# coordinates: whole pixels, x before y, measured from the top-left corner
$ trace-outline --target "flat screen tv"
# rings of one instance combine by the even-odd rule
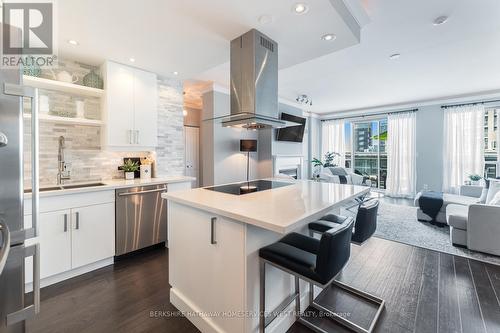
[[[305,129],[306,122],[306,118],[304,118],[289,114],[285,113],[281,113],[280,120],[290,121],[302,124],[300,125],[288,127],[277,129],[277,141],[301,142],[303,141],[303,137]]]

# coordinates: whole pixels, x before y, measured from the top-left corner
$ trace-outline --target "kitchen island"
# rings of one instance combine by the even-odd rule
[[[170,302],[179,310],[184,312],[185,316],[203,332],[257,332],[259,308],[259,249],[276,241],[289,232],[307,233],[307,224],[342,206],[351,204],[354,199],[367,194],[371,190],[365,187],[308,181],[287,181],[279,179],[275,181],[290,183],[283,186],[263,191],[240,195],[230,194],[202,188],[161,194],[168,202],[168,227]],[[270,267],[266,272],[266,311],[272,311],[294,290],[293,277]],[[267,332],[285,332],[296,319],[292,312],[277,319],[267,328]],[[308,291],[306,284],[301,282],[301,299],[302,311],[307,307]]]

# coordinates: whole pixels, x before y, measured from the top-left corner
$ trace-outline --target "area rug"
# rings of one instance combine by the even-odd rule
[[[500,257],[467,250],[462,248],[456,247],[451,244],[449,235],[450,231],[448,226],[442,228],[426,223],[418,221],[416,217],[416,207],[392,204],[381,201],[379,208],[376,237],[424,248],[483,261],[498,265],[500,265]]]

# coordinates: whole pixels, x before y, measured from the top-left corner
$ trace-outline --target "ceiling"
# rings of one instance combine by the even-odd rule
[[[127,0],[60,0],[57,7],[58,13],[58,30],[59,52],[62,56],[97,65],[108,59],[128,64],[131,57],[135,59],[134,66],[152,71],[167,76],[172,76],[174,72],[178,72],[180,78],[191,78],[199,73],[228,61],[230,41],[251,29],[256,28],[280,42],[280,68],[284,68],[357,44],[359,40],[359,26],[340,0],[307,0],[310,9],[306,15],[297,15],[292,10],[296,0],[254,0],[250,2],[245,0],[147,0],[138,2]],[[361,22],[366,17],[359,0],[347,0]],[[325,33],[334,33],[338,36],[335,42],[326,42],[320,39]],[[79,45],[69,45],[67,40],[77,40]],[[260,19],[264,15],[270,23],[262,23]]]
[[[363,5],[370,18],[370,23],[363,27],[360,44],[279,71],[279,93],[282,98],[293,100],[300,94],[306,94],[313,99],[313,106],[306,109],[319,113],[325,113],[393,105],[500,89],[500,21],[497,16],[500,11],[500,0],[481,0],[480,5],[476,1],[464,0],[364,0]],[[221,64],[199,75],[200,79],[211,80],[228,85],[229,64]],[[449,21],[437,27],[432,24],[433,20],[440,15],[449,15]],[[391,61],[389,55],[400,52],[400,58]]]
[[[374,107],[496,89],[500,88],[500,27],[500,0],[481,0],[481,6],[474,0],[345,0],[359,21],[366,24],[359,6],[361,2],[371,21],[362,28],[361,43],[337,6],[340,0],[304,0],[311,10],[305,15],[295,15],[291,9],[296,0],[255,0],[251,2],[240,0],[145,0],[140,2],[127,0],[58,0],[58,28],[59,54],[63,57],[97,65],[107,59],[130,64],[129,58],[135,58],[134,66],[172,77],[174,71],[179,72],[179,78],[214,81],[227,87],[229,79],[229,41],[252,28],[257,28],[278,42],[280,58],[279,96],[292,101],[298,94],[308,94],[313,100],[313,106],[308,110],[320,113]],[[450,19],[443,26],[433,26],[433,19],[441,15],[449,15]],[[337,34],[337,40],[330,42],[321,41],[321,34],[330,32]],[[272,22],[267,24],[259,23],[259,17],[264,14],[272,16]],[[400,53],[400,59],[390,60],[389,54]],[[70,39],[78,40],[79,45],[75,46],[66,42]]]

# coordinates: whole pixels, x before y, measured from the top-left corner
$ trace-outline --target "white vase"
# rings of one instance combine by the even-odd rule
[[[78,100],[74,103],[76,104],[76,108],[77,118],[83,119],[84,117],[85,119],[85,114],[84,101],[82,100]]]
[[[125,172],[125,179],[128,180],[133,180],[134,178],[134,172]]]

